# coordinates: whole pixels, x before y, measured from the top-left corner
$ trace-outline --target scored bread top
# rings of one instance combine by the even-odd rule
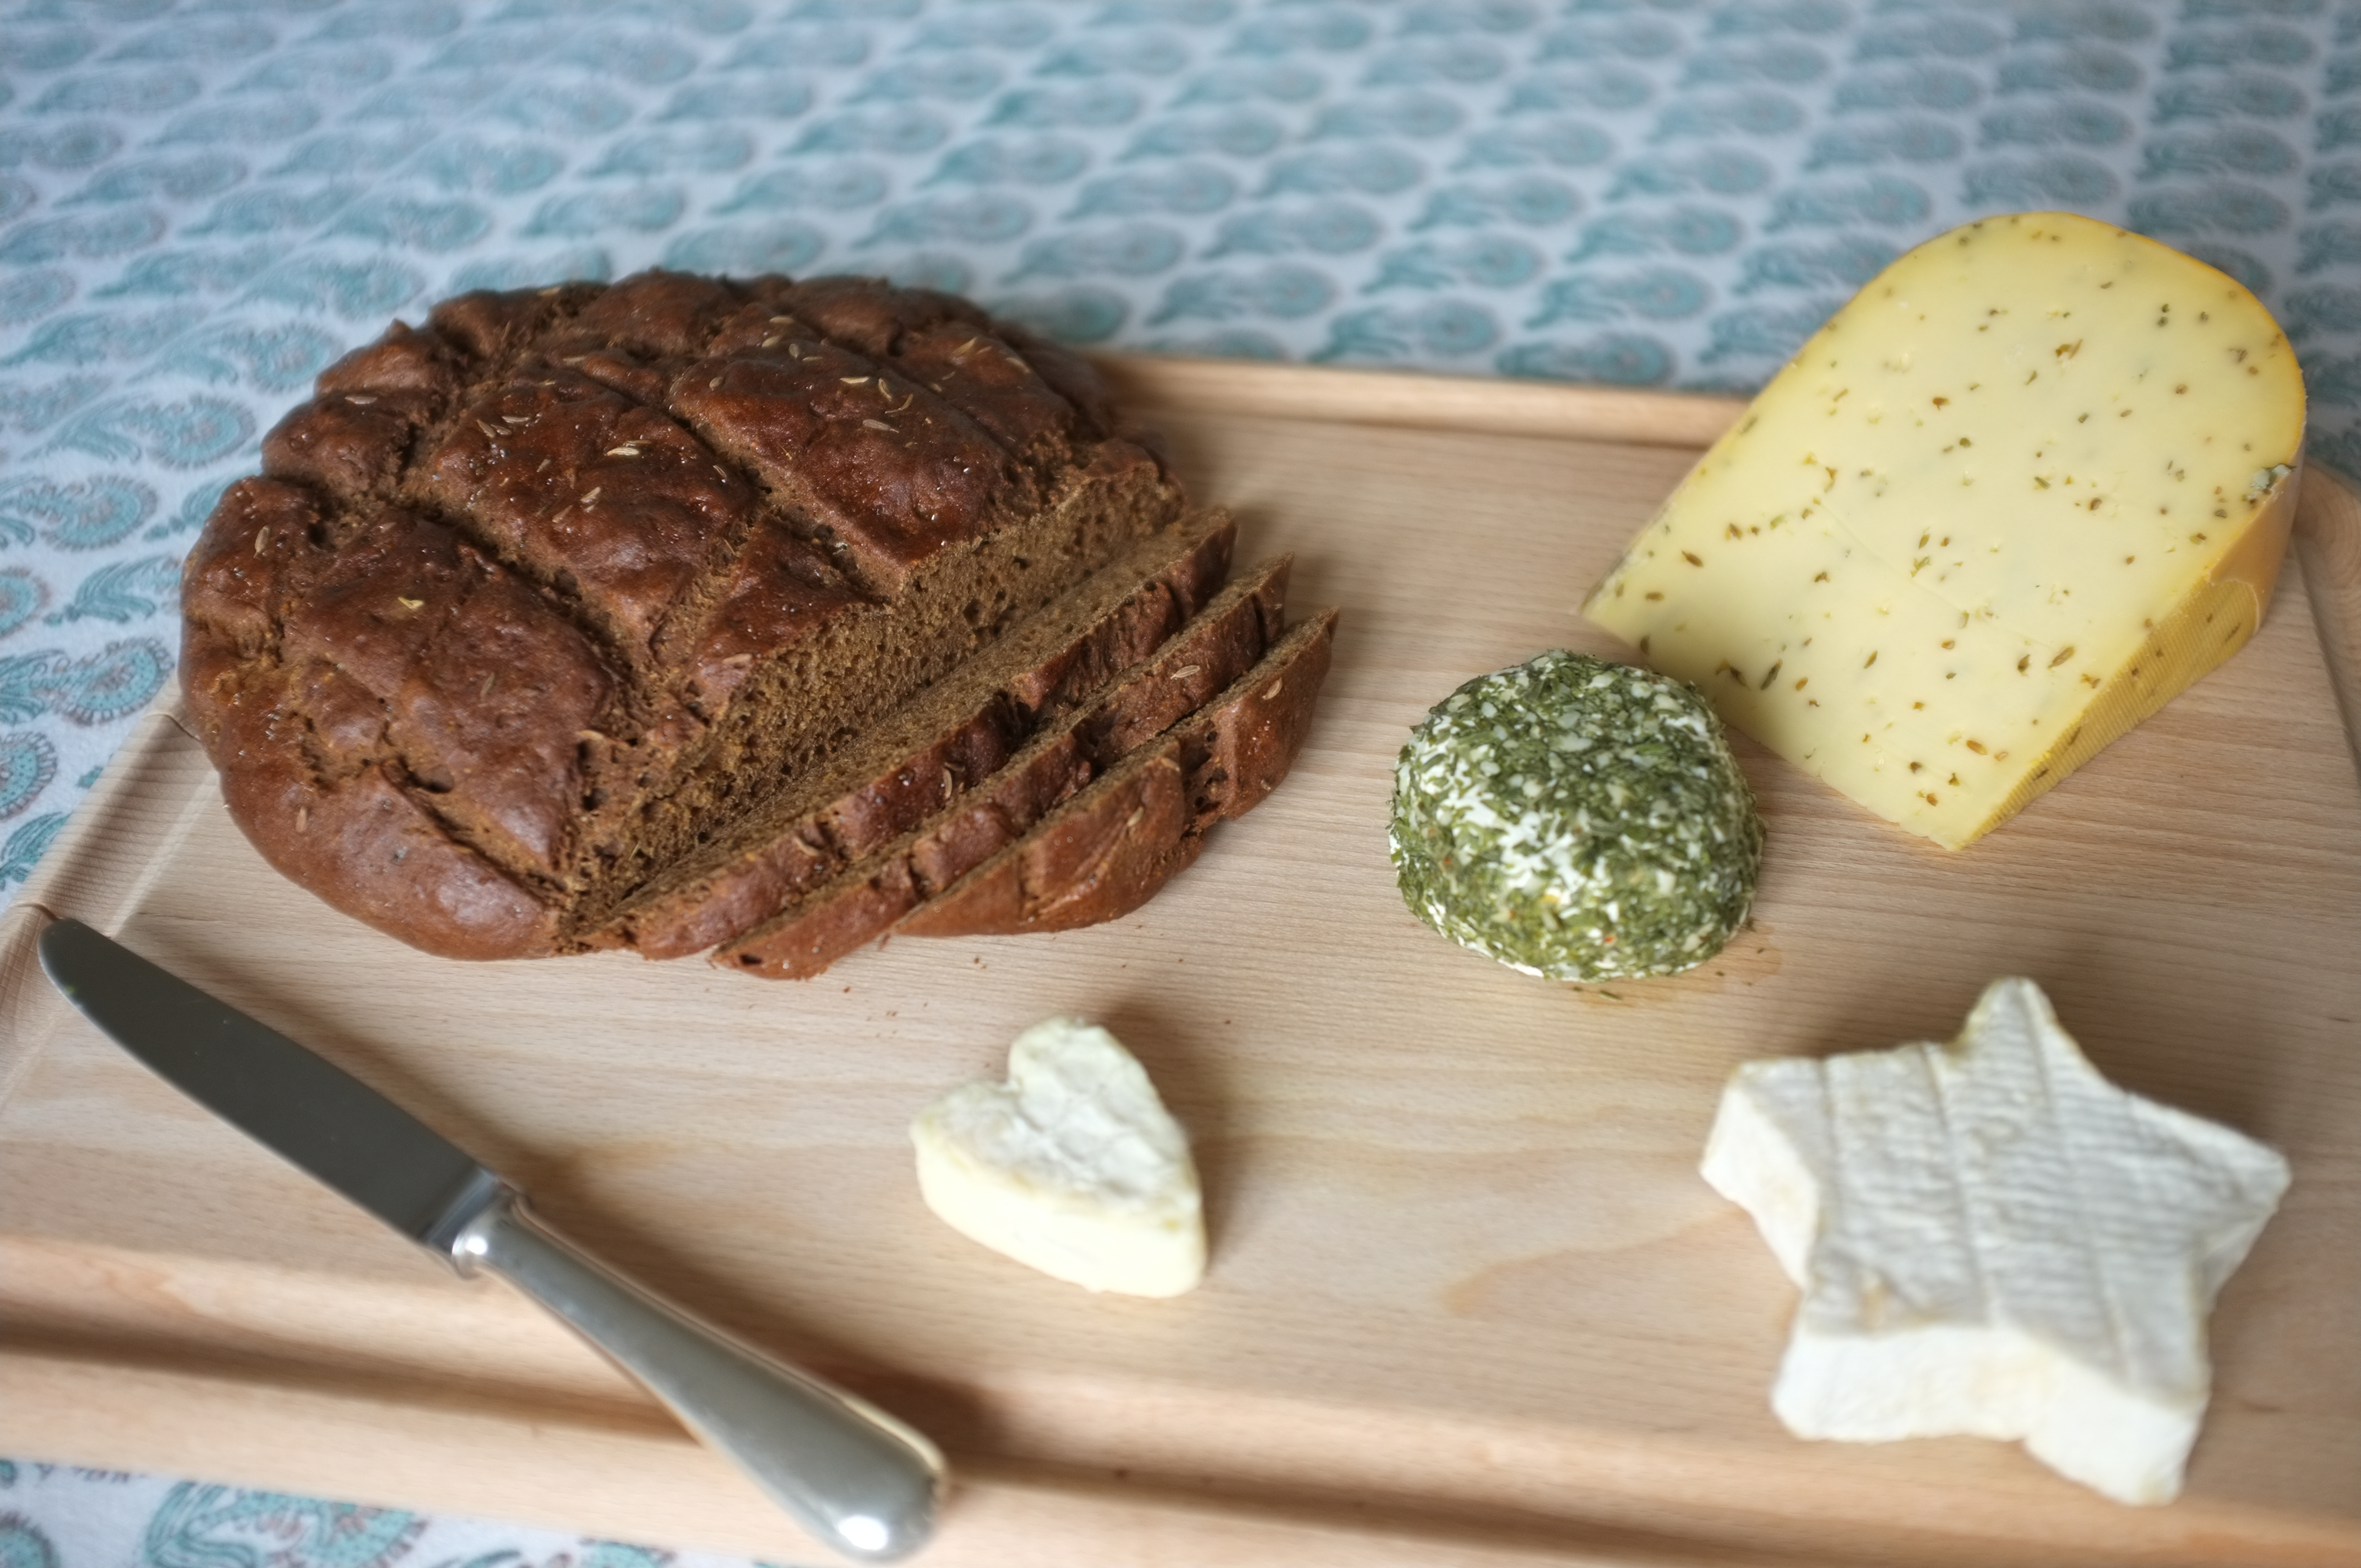
[[[276,866],[348,912],[429,949],[475,958],[549,952],[569,907],[589,894],[611,901],[1177,514],[1181,496],[1148,439],[1112,411],[1097,375],[1077,357],[948,296],[853,279],[723,280],[651,272],[614,284],[459,296],[338,362],[263,444],[263,475],[231,487],[192,551],[184,577],[183,690],[237,821]]]

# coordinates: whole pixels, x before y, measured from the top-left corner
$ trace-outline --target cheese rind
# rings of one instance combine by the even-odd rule
[[[1161,1298],[1181,1294],[1201,1281],[1206,1261],[1201,1191],[1184,1133],[1166,1110],[1140,1064],[1104,1028],[1060,1016],[1024,1030],[1011,1047],[1007,1082],[963,1084],[923,1110],[911,1124],[921,1196],[940,1219],[963,1234],[1028,1266],[1090,1289]]]
[[[2071,214],[2024,214],[1967,225],[1901,257],[1825,324],[1702,459],[1586,604],[1588,618],[1639,647],[1655,667],[1698,684],[1726,719],[1884,818],[1955,849],[1987,832],[2241,646],[2261,621],[2292,522],[2304,420],[2304,389],[2292,350],[2261,303],[2230,278],[2150,240]]]
[[[1954,1433],[2018,1440],[2051,1467],[2124,1503],[2161,1503],[2175,1497],[2211,1391],[2204,1318],[2285,1191],[2290,1172],[2278,1154],[2234,1131],[2140,1098],[2109,1084],[2084,1058],[2031,981],[2002,980],[1988,987],[1958,1041],[1814,1059],[1780,1058],[1741,1066],[1728,1086],[1702,1164],[1707,1181],[1751,1212],[1779,1263],[1804,1292],[1771,1399],[1776,1415],[1798,1436],[1870,1442]]]

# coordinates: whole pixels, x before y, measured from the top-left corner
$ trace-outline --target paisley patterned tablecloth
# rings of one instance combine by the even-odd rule
[[[527,1527],[372,1508],[199,1483],[0,1460],[0,1568],[767,1568],[735,1559],[589,1540]]]
[[[173,665],[177,564],[223,486],[254,466],[259,436],[329,359],[448,291],[674,267],[711,270],[864,271],[964,291],[1077,345],[1682,388],[1751,389],[1861,280],[1910,245],[1972,214],[2063,206],[2125,224],[2201,256],[2257,289],[2298,344],[2312,395],[2313,456],[2361,473],[2361,0],[2076,0],[2013,8],[1929,0],[1414,0],[1367,5],[1277,0],[0,0],[0,888],[20,883]],[[0,1568],[277,1561],[291,1568],[606,1560],[617,1549],[159,1481],[93,1478],[23,1464],[0,1467]]]

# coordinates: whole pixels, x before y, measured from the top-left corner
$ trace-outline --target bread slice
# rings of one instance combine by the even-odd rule
[[[1196,859],[1213,823],[1252,810],[1283,779],[1302,742],[1330,663],[1337,611],[1331,609],[1300,624],[1235,685],[1152,746],[1144,747],[952,886],[920,905],[894,928],[895,934],[940,938],[1065,930],[1111,920],[1133,911]]]
[[[862,860],[715,953],[715,963],[771,978],[808,978],[860,947],[1023,837],[1063,802],[1191,713],[1253,666],[1280,632],[1289,557],[1279,557],[1234,582],[1147,663],[1126,676],[1097,702],[1042,731],[995,774],[911,831]]]
[[[1096,696],[1118,674],[1153,653],[1220,589],[1235,542],[1235,524],[1225,511],[1202,512],[1141,543],[1039,616],[975,656],[884,724],[747,817],[738,827],[680,861],[613,908],[583,910],[571,944],[584,948],[631,947],[652,959],[684,956],[731,938],[914,827],[1005,763],[1036,729]]]

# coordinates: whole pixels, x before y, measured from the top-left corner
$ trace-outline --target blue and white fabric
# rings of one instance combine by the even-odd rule
[[[1972,214],[2066,207],[2125,224],[2204,258],[2257,290],[2297,343],[2311,384],[2314,456],[2361,474],[2361,0],[2061,0],[2036,6],[1878,0],[0,0],[0,889],[21,883],[174,663],[177,565],[223,487],[255,466],[259,437],[331,358],[449,291],[675,269],[875,273],[962,291],[1079,345],[1671,388],[1750,390],[1860,282],[1912,244]]]
[[[598,1541],[529,1527],[334,1502],[210,1484],[0,1460],[0,1568],[769,1568],[740,1560]]]

